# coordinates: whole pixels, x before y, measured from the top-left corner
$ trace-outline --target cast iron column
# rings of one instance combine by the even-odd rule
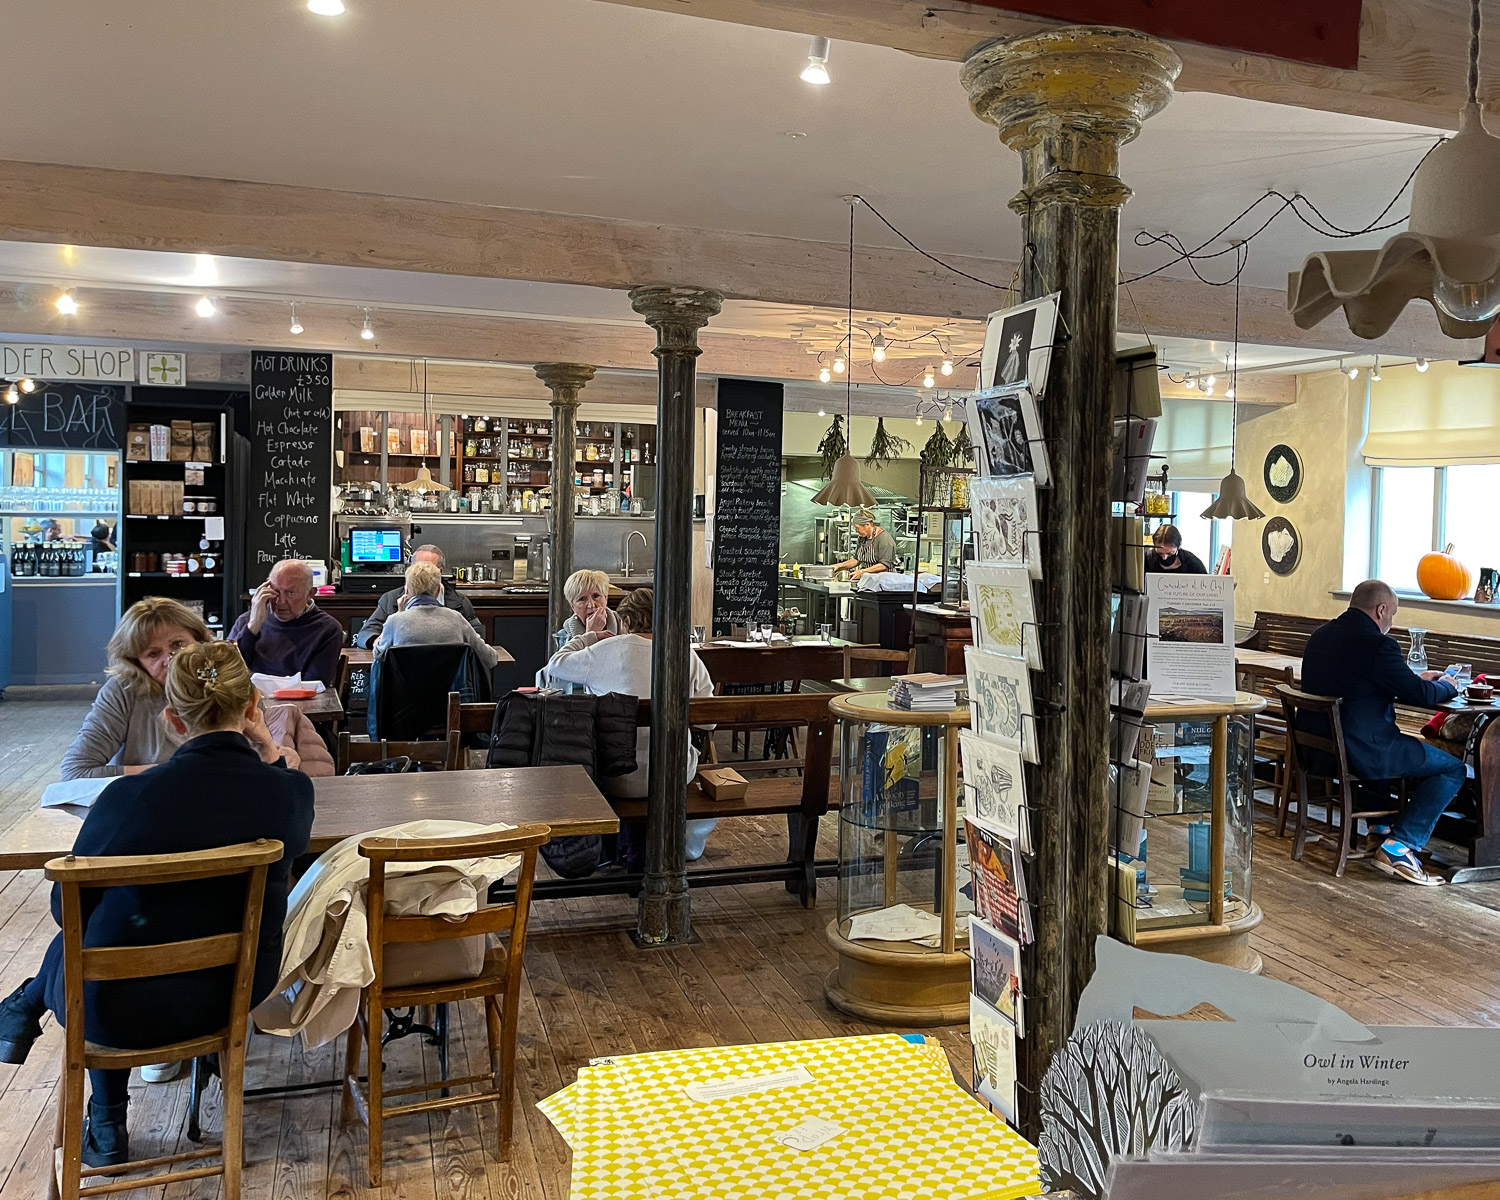
[[[960,72],[975,115],[999,128],[1001,139],[1022,157],[1022,189],[1010,205],[1023,219],[1025,298],[1061,291],[1056,347],[1039,413],[1050,453],[1053,487],[1040,490],[1043,573],[1035,592],[1044,672],[1033,677],[1040,763],[1028,771],[1037,852],[1029,873],[1037,940],[1028,961],[1027,1037],[1020,1043],[1021,1125],[1033,1138],[1040,1133],[1036,1102],[1042,1074],[1070,1031],[1079,995],[1093,972],[1093,940],[1107,931],[1112,880],[1109,859],[1108,643],[1111,587],[1110,492],[1119,212],[1131,193],[1118,177],[1119,151],[1170,98],[1181,63],[1168,45],[1138,32],[1104,27],[1068,27],[990,44],[973,53]]]
[[[629,292],[632,305],[656,331],[659,380],[658,404],[654,632],[653,638],[651,743],[645,878],[640,901],[636,941],[645,946],[687,941],[692,937],[685,865],[685,785],[687,770],[691,610],[694,413],[698,331],[721,310],[723,295],[707,289],[646,285]]]
[[[553,426],[552,445],[552,550],[548,608],[549,634],[556,632],[570,615],[563,593],[563,584],[574,569],[575,494],[572,479],[576,468],[576,419],[580,390],[594,377],[595,367],[574,363],[541,363],[534,366],[535,375],[550,389]]]

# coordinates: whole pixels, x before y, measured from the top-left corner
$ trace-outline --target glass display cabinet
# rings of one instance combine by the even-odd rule
[[[973,906],[963,891],[968,881],[961,847],[958,730],[969,725],[969,709],[915,712],[891,708],[884,692],[840,695],[829,704],[841,727],[837,913],[826,932],[840,962],[826,982],[825,995],[835,1007],[864,1019],[899,1024],[940,1024],[967,1020],[969,983],[966,922],[960,920]]]
[[[1252,898],[1253,794],[1251,720],[1266,703],[1261,697],[1239,692],[1232,703],[1203,701],[1148,705],[1145,720],[1152,735],[1153,759],[1139,854],[1120,857],[1117,874],[1119,934],[1142,948],[1188,954],[1258,972],[1261,960],[1249,944],[1249,935],[1263,917]]]

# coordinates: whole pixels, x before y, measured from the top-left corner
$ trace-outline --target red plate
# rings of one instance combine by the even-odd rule
[[[318,694],[316,690],[305,688],[285,688],[274,691],[273,698],[283,700],[304,700],[313,698]]]

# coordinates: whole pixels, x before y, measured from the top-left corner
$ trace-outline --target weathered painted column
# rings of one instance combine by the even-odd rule
[[[646,285],[629,292],[632,305],[656,331],[659,381],[657,425],[657,472],[651,744],[645,877],[640,902],[636,940],[644,946],[688,941],[692,936],[685,866],[685,785],[687,770],[691,611],[694,414],[698,331],[721,310],[723,295],[707,289]]]
[[[1107,930],[1111,877],[1109,863],[1108,643],[1111,582],[1110,475],[1120,208],[1132,194],[1119,177],[1119,151],[1170,98],[1181,63],[1167,44],[1133,31],[1103,27],[1067,27],[987,45],[973,53],[960,72],[974,113],[999,129],[1001,139],[1022,157],[1022,189],[1010,204],[1023,220],[1025,298],[1061,291],[1055,354],[1040,411],[1054,482],[1040,494],[1043,572],[1035,593],[1044,672],[1034,678],[1039,763],[1028,776],[1037,852],[1030,871],[1037,940],[1028,959],[1027,1037],[1020,1045],[1021,1125],[1032,1136],[1038,1135],[1037,1094],[1043,1072],[1070,1030],[1079,995],[1093,971],[1093,941]]]
[[[575,500],[572,481],[576,466],[576,419],[580,390],[594,377],[595,367],[574,363],[541,363],[534,366],[535,375],[551,390],[552,424],[552,549],[548,609],[548,632],[552,633],[559,629],[570,613],[563,595],[563,584],[574,569]]]

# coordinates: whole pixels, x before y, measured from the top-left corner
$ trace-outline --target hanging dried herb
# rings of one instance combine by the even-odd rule
[[[935,422],[934,431],[922,449],[920,460],[923,466],[932,469],[940,469],[952,464],[954,445],[947,435],[940,422]]]
[[[848,452],[847,440],[843,431],[843,417],[836,415],[817,448],[821,459],[822,471],[821,478],[830,479],[835,463]]]
[[[970,435],[967,422],[960,424],[960,431],[952,441],[952,448],[949,463],[956,466],[972,466],[974,459],[974,448]]]
[[[878,420],[876,430],[872,440],[869,452],[864,460],[866,465],[876,465],[892,461],[911,448],[911,443],[905,439],[889,433],[884,428],[883,417]]]

